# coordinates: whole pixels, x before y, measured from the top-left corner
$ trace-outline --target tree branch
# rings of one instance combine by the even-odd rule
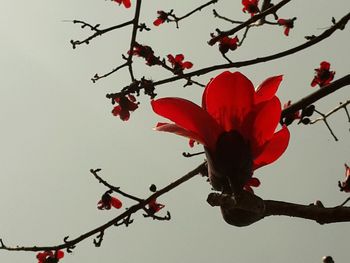
[[[316,44],[327,38],[333,34],[337,29],[343,30],[350,18],[350,13],[346,15],[336,23],[328,29],[318,36],[313,38],[302,44],[293,48],[271,55],[254,59],[243,61],[231,63],[221,64],[205,68],[199,69],[199,70],[187,73],[180,76],[176,76],[153,82],[154,86],[156,86],[186,78],[203,75],[216,70],[232,68],[238,68],[242,67],[261,63],[281,58],[298,52]]]

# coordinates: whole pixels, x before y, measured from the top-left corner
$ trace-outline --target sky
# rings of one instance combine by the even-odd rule
[[[111,32],[73,50],[70,41],[86,38],[90,32],[70,22],[75,19],[107,27],[132,19],[135,2],[131,0],[133,8],[127,9],[110,1],[82,0],[50,0],[18,1],[2,0],[0,15],[0,70],[1,74],[0,119],[1,123],[0,150],[1,173],[0,196],[1,214],[0,237],[7,246],[58,245],[66,235],[74,238],[110,220],[122,211],[117,210],[97,211],[96,204],[106,189],[88,172],[92,168],[102,168],[100,176],[129,193],[145,198],[150,195],[149,186],[154,183],[160,188],[175,180],[194,168],[204,160],[204,156],[184,158],[181,152],[202,150],[200,146],[190,150],[186,139],[152,130],[156,123],[164,119],[152,113],[148,97],[139,96],[140,105],[128,122],[123,122],[111,114],[112,106],[104,94],[117,91],[129,84],[130,78],[125,69],[95,83],[90,80],[95,73],[103,74],[124,62],[120,55],[127,53],[131,32],[130,27]],[[320,262],[323,256],[332,255],[336,263],[348,262],[348,223],[321,225],[311,221],[278,216],[266,218],[248,227],[238,228],[224,223],[218,208],[212,208],[205,202],[211,186],[204,179],[198,176],[158,199],[166,206],[160,215],[170,211],[173,217],[168,223],[145,219],[140,212],[134,215],[134,223],[127,228],[123,226],[109,229],[100,248],[95,248],[91,239],[86,240],[61,261],[68,263],[79,262],[116,261],[125,263],[146,262],[272,262]],[[320,199],[326,206],[337,206],[349,196],[338,190],[337,182],[344,179],[344,162],[350,163],[349,123],[343,110],[328,119],[339,140],[336,143],[323,123],[307,126],[294,124],[290,126],[291,138],[287,151],[277,162],[254,172],[263,184],[255,191],[257,195],[266,199],[308,204]],[[158,10],[172,10],[180,16],[207,1],[187,1],[143,1],[140,21],[148,24],[152,31],[138,33],[138,42],[151,46],[159,56],[181,53],[194,64],[193,70],[219,63],[225,63],[216,46],[210,47],[206,43],[216,28],[224,30],[232,28],[231,24],[212,17],[212,6],[180,22],[180,28],[176,29],[174,24],[165,24],[155,28],[152,24]],[[321,61],[329,61],[337,79],[349,73],[350,61],[348,55],[349,31],[349,26],[319,44],[296,54],[277,60],[237,69],[248,77],[256,86],[268,77],[283,74],[284,79],[278,92],[281,102],[296,101],[316,90],[310,86],[315,70]],[[346,0],[327,1],[323,0],[293,0],[279,12],[280,18],[298,17],[289,37],[284,36],[282,27],[266,26],[251,29],[243,46],[228,55],[232,61],[246,60],[285,50],[305,42],[304,36],[321,33],[331,25],[331,17],[339,19],[349,11],[350,3]],[[179,96],[200,103],[203,88],[198,86],[183,88],[184,82],[178,81],[157,87],[158,97]],[[214,7],[222,15],[239,20],[249,19],[249,15],[242,12],[241,1],[220,0]],[[139,78],[143,76],[156,80],[171,77],[169,73],[160,68],[146,66],[142,59],[134,58],[134,73]],[[345,87],[316,103],[316,108],[324,113],[350,98],[349,88]],[[0,262],[36,262],[35,253],[0,251]],[[204,84],[222,71],[214,71],[197,79]],[[121,198],[125,208],[132,205],[131,201]]]

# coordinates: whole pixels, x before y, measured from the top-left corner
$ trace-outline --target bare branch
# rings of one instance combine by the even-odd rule
[[[265,17],[270,14],[272,14],[289,2],[292,0],[283,0],[277,4],[267,9],[263,12],[259,14],[255,15],[248,20],[234,28],[228,31],[222,31],[218,36],[214,37],[208,41],[208,44],[212,46],[222,38],[226,36],[229,36],[234,34],[244,28]]]
[[[318,43],[332,35],[337,29],[343,30],[350,18],[350,13],[347,14],[335,24],[318,36],[313,38],[302,44],[293,48],[271,55],[254,59],[243,61],[231,63],[217,65],[201,69],[188,73],[184,74],[181,76],[176,76],[169,78],[157,81],[153,83],[156,86],[160,85],[179,80],[180,79],[186,78],[194,76],[198,76],[206,74],[210,72],[222,69],[234,68],[238,68],[242,67],[261,63],[281,58],[298,52],[314,45]]]

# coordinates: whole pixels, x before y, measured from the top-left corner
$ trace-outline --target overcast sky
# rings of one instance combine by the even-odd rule
[[[42,0],[26,1],[1,0],[0,21],[0,70],[1,74],[0,119],[1,123],[0,150],[1,173],[0,202],[2,210],[0,222],[0,237],[8,246],[57,245],[68,235],[73,238],[115,217],[120,210],[100,211],[95,208],[97,202],[106,189],[91,176],[89,168],[102,168],[101,176],[123,190],[141,197],[150,195],[148,188],[152,183],[162,187],[182,176],[203,161],[203,156],[186,159],[180,153],[190,150],[186,139],[152,130],[157,121],[163,120],[151,111],[148,97],[139,97],[140,107],[126,123],[111,115],[112,105],[105,97],[106,93],[118,91],[129,83],[130,78],[126,69],[94,84],[89,80],[96,73],[103,74],[124,62],[120,56],[128,50],[131,27],[112,32],[74,50],[68,41],[86,38],[90,32],[66,21],[77,19],[107,27],[127,21],[133,16],[135,0],[131,0],[133,8],[127,9],[110,1],[84,0]],[[105,234],[102,247],[96,249],[90,239],[80,243],[71,255],[67,255],[61,262],[121,262],[125,263],[148,262],[241,262],[245,263],[268,262],[298,262],[317,263],[325,255],[332,255],[337,263],[349,262],[348,241],[350,231],[347,223],[320,226],[315,222],[284,217],[270,217],[246,228],[237,228],[224,223],[218,208],[212,208],[205,201],[211,187],[203,178],[197,177],[158,199],[167,206],[159,215],[171,211],[172,221],[159,222],[144,218],[140,213],[133,216],[135,222],[129,227],[110,228]],[[344,178],[344,162],[350,163],[349,125],[343,110],[330,118],[330,123],[339,139],[336,143],[323,123],[307,126],[292,124],[290,144],[285,154],[274,164],[256,171],[256,175],[263,183],[255,193],[263,198],[308,204],[321,199],[326,206],[337,206],[349,196],[338,191],[337,181]],[[213,18],[212,6],[181,22],[178,31],[173,24],[166,24],[157,28],[152,25],[157,10],[173,10],[180,16],[207,1],[189,0],[143,1],[140,21],[150,26],[152,31],[138,33],[138,42],[150,45],[158,56],[181,53],[194,64],[193,70],[219,63],[225,63],[217,48],[208,46],[206,42],[216,27],[225,30],[232,28],[232,24]],[[343,31],[338,31],[330,38],[298,54],[270,62],[238,69],[257,85],[267,77],[281,74],[285,77],[278,92],[281,102],[295,101],[314,91],[310,86],[315,70],[323,60],[330,61],[336,79],[349,74],[349,26]],[[246,60],[288,49],[304,42],[306,35],[318,35],[330,26],[332,15],[338,20],[350,10],[349,0],[293,0],[278,13],[283,18],[298,17],[289,37],[284,36],[282,27],[268,26],[251,29],[243,46],[228,55],[232,61]],[[196,86],[182,88],[184,81],[180,81],[161,86],[157,89],[158,97],[173,96],[185,97],[199,103],[203,88]],[[222,0],[214,6],[220,14],[239,20],[246,20],[250,15],[242,13],[241,1]],[[326,112],[350,98],[349,88],[345,87],[315,104],[319,110]],[[158,80],[171,75],[160,68],[147,67],[142,59],[135,58],[135,76]],[[35,253],[12,252],[0,251],[0,262],[36,262]],[[204,83],[221,72],[217,70],[197,79]],[[124,209],[134,203],[123,198]],[[199,151],[202,147],[198,146],[193,151]]]

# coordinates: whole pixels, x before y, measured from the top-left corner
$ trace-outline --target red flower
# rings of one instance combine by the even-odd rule
[[[294,27],[294,22],[296,19],[295,17],[291,19],[278,19],[277,23],[285,28],[284,33],[287,37],[289,34],[290,29]]]
[[[350,168],[347,164],[343,164],[345,165],[345,181],[341,182],[338,182],[338,183],[340,190],[340,191],[349,192],[350,192]]]
[[[156,202],[156,199],[154,199],[152,200],[148,203],[148,208],[151,214],[155,214],[156,213],[160,210],[166,206],[162,204]]]
[[[252,15],[250,16],[253,16],[260,11],[258,7],[258,4],[259,0],[242,0],[242,3],[244,7],[242,10],[243,12],[247,12],[246,11]]]
[[[156,26],[160,26],[158,25],[165,23],[163,22],[167,21],[168,17],[168,13],[167,13],[163,11],[157,11],[158,15],[157,19],[152,23]]]
[[[315,77],[314,78],[311,83],[312,88],[313,87],[317,85],[318,85],[321,87],[322,87],[329,84],[333,79],[335,74],[335,71],[330,71],[330,63],[326,61],[324,61],[320,63],[320,68],[315,69],[316,73]]]
[[[116,2],[120,5],[123,4],[126,8],[130,8],[131,6],[131,1],[129,0],[113,0]]]
[[[232,38],[225,36],[219,40],[219,49],[222,54],[224,54],[228,52],[229,50],[233,50],[232,51],[236,49],[238,41],[239,41],[237,36],[233,38]]]
[[[143,45],[136,43],[133,49],[133,50],[128,51],[128,54],[135,55],[142,57],[146,60],[146,64],[150,66],[160,64],[159,58],[155,57],[154,52],[151,47],[144,45]]]
[[[134,111],[138,108],[138,104],[136,102],[135,104],[136,98],[132,95],[128,95],[119,98],[115,98],[114,101],[119,104],[113,108],[112,113],[115,116],[119,116],[121,120],[126,121],[130,118],[130,111]]]
[[[121,208],[122,206],[122,202],[118,199],[110,195],[110,191],[107,191],[106,193],[102,195],[101,199],[98,203],[98,209],[102,210],[107,209],[105,210],[110,210],[112,206],[117,209]]]
[[[164,98],[152,101],[153,110],[158,114],[175,122],[174,124],[164,124],[157,125],[156,130],[171,132],[195,140],[203,145],[207,156],[209,179],[214,189],[227,192],[239,193],[244,187],[249,190],[249,186],[258,185],[256,179],[252,179],[253,171],[278,159],[287,148],[290,135],[286,126],[274,133],[280,119],[281,109],[280,101],[275,95],[279,85],[282,80],[282,76],[269,77],[255,91],[251,81],[238,71],[233,73],[226,71],[214,78],[207,86],[203,94],[201,107],[187,100],[179,98]]]
[[[64,252],[60,250],[57,251],[53,252],[54,251],[49,251],[39,252],[36,256],[38,260],[38,263],[56,263],[60,261],[58,260],[64,257]]]
[[[184,55],[182,54],[177,54],[174,58],[174,56],[170,54],[166,57],[168,57],[168,60],[172,65],[175,74],[180,74],[182,73],[184,69],[188,69],[192,68],[193,64],[191,62],[187,61],[184,61],[183,63],[184,57]]]

